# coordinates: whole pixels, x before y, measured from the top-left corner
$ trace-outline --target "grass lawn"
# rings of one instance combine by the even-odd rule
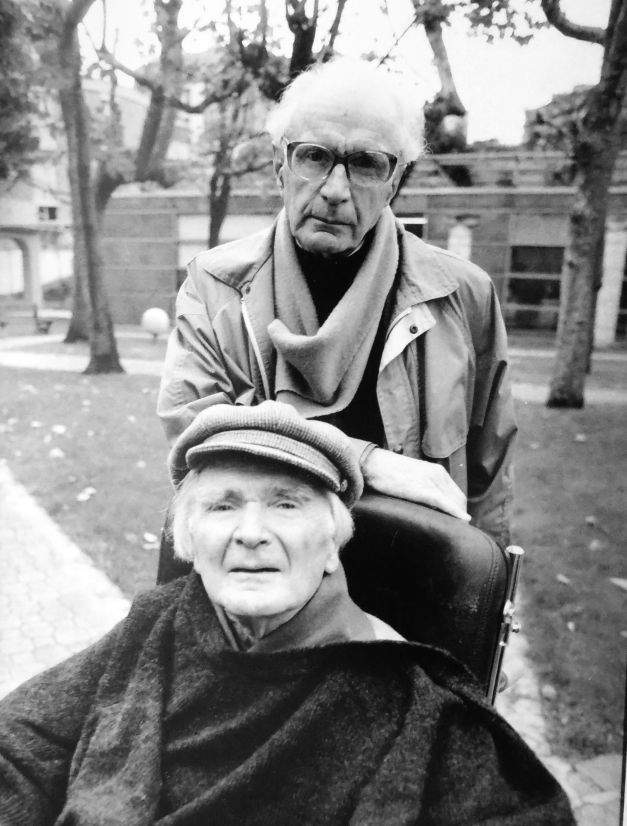
[[[0,427],[3,431],[0,454],[6,458],[13,473],[41,503],[72,539],[130,596],[154,584],[157,564],[157,542],[171,490],[165,464],[166,444],[155,410],[158,378],[123,375],[91,377],[62,372],[22,371],[0,368]]]
[[[516,464],[515,541],[526,549],[522,585],[525,600],[522,616],[535,667],[541,681],[554,749],[563,754],[593,754],[620,750],[624,697],[625,592],[610,580],[627,577],[624,548],[627,463],[626,405],[589,405],[581,411],[549,411],[540,404],[519,403],[520,436]],[[165,465],[166,444],[154,411],[158,379],[125,375],[91,377],[61,372],[19,371],[0,367],[0,452],[18,478],[78,544],[130,596],[154,584],[157,560],[157,540],[171,492]],[[627,389],[627,360],[598,363],[590,386]],[[527,356],[514,359],[514,379],[546,384],[551,360]],[[161,357],[164,342],[119,337],[121,357]],[[43,338],[39,347],[52,351]]]

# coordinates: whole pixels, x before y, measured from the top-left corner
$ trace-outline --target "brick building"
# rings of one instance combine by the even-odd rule
[[[571,171],[563,154],[521,150],[510,150],[421,158],[394,204],[394,211],[409,229],[430,242],[450,249],[482,266],[494,280],[510,327],[553,328],[556,323],[559,301],[561,268],[574,189],[568,185]],[[107,210],[104,246],[107,286],[115,321],[137,323],[146,307],[159,306],[171,312],[176,291],[187,261],[206,246],[208,220],[205,198],[195,193],[169,192],[114,196]],[[608,213],[603,286],[598,298],[595,337],[598,346],[607,346],[624,335],[627,322],[627,297],[625,265],[627,250],[627,152],[619,160],[611,193]],[[240,237],[269,224],[281,205],[275,186],[259,184],[258,190],[234,193],[222,233],[222,242]],[[465,186],[454,186],[451,181],[462,182]]]

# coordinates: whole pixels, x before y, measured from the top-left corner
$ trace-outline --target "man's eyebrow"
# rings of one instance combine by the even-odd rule
[[[276,483],[270,489],[270,495],[277,497],[286,497],[301,501],[308,501],[313,497],[314,493],[310,486],[303,484],[286,485]]]
[[[198,499],[204,502],[209,502],[222,501],[226,499],[236,499],[241,498],[242,494],[241,492],[234,488],[223,488],[218,487],[214,488],[204,488],[198,495]]]

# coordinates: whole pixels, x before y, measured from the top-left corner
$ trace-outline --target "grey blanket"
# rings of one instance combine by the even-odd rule
[[[567,800],[557,783],[509,726],[482,699],[463,668],[441,651],[413,644],[386,642],[351,642],[287,651],[242,653],[226,649],[223,633],[198,577],[194,574],[137,599],[127,620],[95,646],[29,682],[0,703],[0,822],[5,826],[52,824],[103,826],[147,826],[151,824],[215,824],[221,826],[366,824],[370,826],[502,824],[517,826],[574,824]]]

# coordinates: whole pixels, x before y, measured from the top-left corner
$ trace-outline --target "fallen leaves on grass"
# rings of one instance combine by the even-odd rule
[[[75,499],[79,502],[85,502],[89,500],[96,493],[96,489],[92,486],[88,486],[78,493]]]
[[[143,537],[144,541],[142,545],[142,549],[148,551],[152,551],[157,549],[159,545],[159,538],[155,534],[148,532],[144,532]]]

